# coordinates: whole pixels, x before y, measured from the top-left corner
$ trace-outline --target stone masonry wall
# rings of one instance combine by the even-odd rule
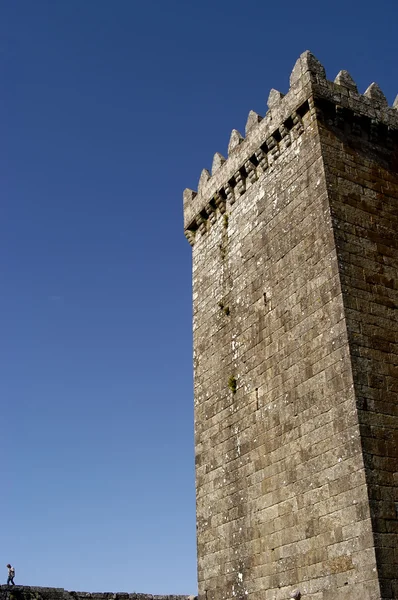
[[[358,93],[350,89],[352,79],[342,71],[333,83],[327,81],[322,66],[307,52],[294,65],[289,93],[285,97],[272,89],[268,103],[270,109],[264,119],[250,112],[245,140],[233,130],[227,160],[216,153],[211,174],[203,170],[197,194],[187,189],[184,195],[185,234],[193,247],[195,417],[199,596],[200,600],[310,598],[314,600],[350,599],[375,600],[392,597],[391,560],[374,540],[375,512],[368,495],[374,467],[383,471],[384,483],[377,486],[385,527],[396,527],[391,510],[391,436],[383,464],[374,462],[387,441],[373,434],[362,440],[371,425],[357,410],[360,376],[353,340],[347,283],[343,276],[344,248],[335,230],[346,217],[345,208],[337,216],[338,194],[332,197],[330,187],[335,185],[334,160],[325,161],[326,144],[333,146],[322,123],[319,97],[350,108]],[[395,110],[383,107],[375,116],[375,107],[380,107],[379,89],[372,85],[361,100],[366,118],[388,118],[398,126]],[[389,592],[379,590],[383,567],[389,578]],[[389,366],[382,383],[392,387],[393,369]],[[390,424],[388,412],[384,411],[383,424]],[[380,133],[378,124],[373,125],[372,136]],[[373,325],[371,315],[363,321]]]
[[[374,131],[373,140],[365,135],[368,123],[358,120],[355,135],[337,126],[331,105],[323,105],[324,121],[329,126],[322,128],[323,153],[334,221],[354,377],[370,502],[370,514],[373,524],[378,569],[384,598],[398,598],[398,522],[397,518],[398,502],[398,322],[397,316],[398,302],[398,136],[388,137],[388,131]]]
[[[62,588],[32,587],[28,586],[12,586],[0,585],[0,600],[195,600],[195,596],[171,595],[155,595],[135,593],[96,593],[67,591]]]

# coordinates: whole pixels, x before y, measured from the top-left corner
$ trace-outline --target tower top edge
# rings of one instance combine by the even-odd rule
[[[372,83],[363,94],[359,93],[355,82],[347,71],[340,71],[333,82],[328,80],[323,66],[313,54],[307,50],[297,59],[290,76],[288,92],[284,95],[279,91],[271,89],[268,101],[269,108],[263,118],[250,110],[244,138],[236,129],[232,130],[228,148],[228,154],[225,159],[217,151],[210,174],[206,169],[202,170],[197,193],[191,189],[184,192],[184,224],[185,230],[194,219],[196,215],[216,191],[226,184],[237,170],[241,168],[260,145],[270,136],[306,102],[312,97],[324,99],[342,107],[381,123],[392,129],[398,130],[398,96],[392,107],[388,106],[386,98],[377,84]]]

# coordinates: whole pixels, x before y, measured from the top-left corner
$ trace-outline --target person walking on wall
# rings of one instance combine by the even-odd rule
[[[9,584],[15,585],[14,581],[15,573],[15,569],[9,564],[7,564],[8,572],[8,574],[7,585],[11,585]]]

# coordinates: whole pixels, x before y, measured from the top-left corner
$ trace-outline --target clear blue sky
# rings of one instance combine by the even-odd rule
[[[289,74],[298,55],[308,48],[323,62],[329,78],[348,68],[362,92],[375,79],[392,102],[398,90],[397,0],[308,2],[149,0],[7,0],[0,8],[2,197],[0,219],[0,391],[2,418],[0,445],[2,460],[0,565],[16,564],[18,583],[94,591],[134,591],[156,593],[196,593],[191,306],[191,250],[182,233],[182,188],[195,187],[202,167],[209,168],[215,151],[225,154],[231,128],[243,129],[250,108],[264,115],[270,87],[287,91]]]

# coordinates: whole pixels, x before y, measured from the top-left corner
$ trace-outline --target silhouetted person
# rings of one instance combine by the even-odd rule
[[[9,564],[7,564],[8,572],[8,574],[7,585],[11,585],[9,584],[15,585],[14,581],[15,573],[15,569]]]

